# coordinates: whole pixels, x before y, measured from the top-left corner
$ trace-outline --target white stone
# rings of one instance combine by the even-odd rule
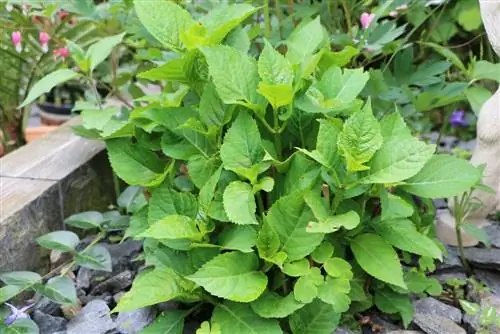
[[[467,218],[467,222],[475,225],[481,227],[488,225],[487,216],[496,209],[500,202],[500,158],[500,88],[482,107],[478,118],[477,127],[477,142],[471,159],[471,163],[477,166],[485,164],[483,183],[497,192],[497,195],[478,190],[473,193],[473,197],[479,200],[484,205],[479,209],[474,211]],[[500,14],[500,0],[480,0],[481,15],[490,43],[497,54],[500,56]],[[439,239],[443,242],[450,245],[458,245],[455,227],[455,220],[453,216],[450,212],[453,212],[453,199],[449,199],[450,211],[448,211],[438,213],[436,223],[436,232]],[[465,247],[477,245],[478,241],[462,232],[463,244]]]

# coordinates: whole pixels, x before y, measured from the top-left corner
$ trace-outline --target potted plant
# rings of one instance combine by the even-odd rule
[[[3,75],[0,79],[0,143],[2,154],[17,148],[25,143],[25,126],[30,114],[31,104],[18,109],[19,104],[27,97],[29,91],[38,79],[62,66],[69,55],[69,50],[66,45],[66,39],[70,39],[84,45],[94,38],[94,22],[87,20],[77,21],[73,15],[54,4],[46,5],[37,1],[30,1],[29,5],[21,5],[9,2],[0,9],[0,35],[2,39],[0,43],[0,70]]]

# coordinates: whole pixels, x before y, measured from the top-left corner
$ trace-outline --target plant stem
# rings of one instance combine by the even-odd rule
[[[454,197],[454,204],[455,210],[454,208],[455,227],[456,235],[458,246],[459,254],[461,261],[465,268],[468,273],[472,272],[471,271],[469,265],[465,257],[463,244],[462,233],[461,227],[463,222],[463,215],[464,195],[459,205],[456,197]]]
[[[278,29],[280,40],[282,37],[282,25],[281,23],[282,19],[282,15],[280,3],[280,0],[275,0],[275,9],[276,15],[278,22]]]
[[[257,192],[256,196],[257,200],[257,204],[259,212],[259,213],[263,215],[265,212],[265,208],[261,193],[259,192]]]
[[[269,0],[264,0],[264,5],[263,9],[264,15],[265,33],[265,37],[268,39],[270,37],[271,33],[271,24],[270,19],[269,4]]]
[[[282,143],[281,139],[280,126],[278,116],[278,112],[277,110],[273,110],[274,122],[274,128],[275,134],[274,132],[275,138],[275,144],[277,152],[278,158],[280,158],[282,154]]]
[[[351,28],[353,27],[351,17],[351,15],[348,4],[347,4],[346,0],[341,0],[342,5],[344,12],[344,13],[346,20],[348,34],[351,38],[352,37],[351,32],[352,32]]]

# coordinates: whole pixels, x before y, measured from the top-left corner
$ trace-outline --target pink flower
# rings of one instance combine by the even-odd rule
[[[64,59],[68,57],[70,52],[69,53],[69,49],[65,47],[59,49],[59,55]]]
[[[40,32],[39,35],[39,39],[41,46],[43,52],[46,53],[48,50],[48,41],[50,40],[50,36],[48,33],[44,32]]]
[[[69,49],[65,47],[61,48],[53,50],[53,61],[57,61],[58,56],[60,56],[63,60],[64,61],[69,55]]]
[[[364,12],[360,17],[360,22],[363,29],[367,29],[375,17],[375,14],[371,13]]]
[[[64,10],[60,10],[57,14],[60,19],[62,20],[70,14],[68,12]]]
[[[15,47],[16,50],[19,54],[22,50],[22,36],[20,31],[13,31],[11,37],[12,42]]]

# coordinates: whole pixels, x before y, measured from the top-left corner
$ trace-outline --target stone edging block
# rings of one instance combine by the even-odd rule
[[[51,231],[64,228],[63,223],[64,218],[74,213],[89,210],[104,210],[114,202],[114,192],[111,169],[102,142],[81,138],[72,133],[71,126],[79,123],[81,119],[75,118],[52,132],[47,137],[35,141],[5,156],[0,159],[0,272],[19,270],[46,270],[49,264],[47,254],[36,245],[35,238]]]

